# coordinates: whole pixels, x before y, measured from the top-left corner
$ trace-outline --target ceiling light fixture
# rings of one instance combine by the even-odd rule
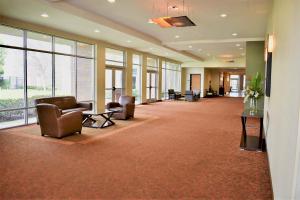
[[[240,49],[241,50],[243,50],[242,46]]]
[[[181,37],[179,35],[175,35],[176,40],[177,39]]]
[[[48,18],[50,16],[46,13],[44,13],[40,15],[42,16],[40,17]]]
[[[117,1],[115,0],[106,0],[110,3],[115,3]]]
[[[190,45],[187,47],[191,49],[192,47],[192,45]]]
[[[152,19],[148,19],[148,23],[150,24],[154,24],[153,20]]]
[[[236,44],[237,48],[238,47],[242,46],[240,44]]]
[[[182,5],[178,6],[179,5],[169,5],[169,1],[165,1],[167,2],[159,5],[157,5],[155,0],[153,0],[153,5],[152,12],[154,16],[158,15],[163,17],[158,17],[150,18],[147,23],[153,23],[158,25],[162,28],[180,27],[195,26],[194,22],[188,17],[189,11],[189,9],[185,3],[185,0],[180,0],[182,1]],[[166,8],[162,7],[166,6]]]
[[[130,40],[125,41],[128,43],[129,43],[133,42]]]
[[[225,18],[227,17],[227,14],[220,14],[220,17]]]
[[[239,34],[236,33],[232,33],[232,36],[237,36]]]
[[[94,30],[95,33],[99,33],[100,31],[97,29]]]

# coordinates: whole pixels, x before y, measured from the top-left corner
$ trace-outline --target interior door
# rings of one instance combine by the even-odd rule
[[[116,102],[118,101],[120,96],[124,93],[124,74],[123,70],[119,69],[106,69],[106,74],[105,72],[106,77],[105,78],[106,82],[105,87],[105,100],[106,104],[109,102]]]
[[[190,77],[190,90],[195,91],[196,91],[200,92],[201,88],[201,74],[191,74]]]

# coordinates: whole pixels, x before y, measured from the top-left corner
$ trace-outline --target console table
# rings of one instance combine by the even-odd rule
[[[247,110],[244,110],[241,116],[242,126],[242,134],[241,139],[240,148],[244,150],[255,151],[265,151],[263,135],[263,119],[264,115],[263,110],[259,110],[253,111],[249,109],[245,109]],[[259,120],[259,136],[251,136],[247,135],[247,118],[255,118]]]

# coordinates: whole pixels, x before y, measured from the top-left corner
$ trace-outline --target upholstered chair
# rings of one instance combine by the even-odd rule
[[[133,96],[125,96],[123,95],[119,97],[119,102],[112,102],[108,103],[106,107],[108,110],[119,109],[120,111],[113,114],[112,117],[116,119],[120,119],[125,120],[130,118],[134,118],[135,104],[135,97]]]
[[[81,133],[82,127],[82,112],[80,111],[75,111],[69,112],[65,114],[61,114],[61,112],[57,106],[52,104],[49,104],[44,103],[40,104],[37,104],[36,106],[39,123],[41,130],[41,134],[42,136],[47,135],[53,137],[60,138],[77,133],[75,132]]]

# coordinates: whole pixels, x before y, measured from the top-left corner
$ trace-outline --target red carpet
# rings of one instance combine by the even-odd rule
[[[0,135],[0,199],[239,199],[272,199],[271,189],[266,154],[262,153],[243,151],[239,149],[241,130],[240,115],[243,107],[242,100],[238,98],[219,98],[215,99],[206,99],[199,102],[166,102],[137,107],[137,116],[141,114],[155,116],[156,119],[127,128],[106,137],[100,137],[86,144],[76,143],[69,145],[51,142],[46,139],[35,139],[31,137],[23,137],[18,134],[11,134],[9,130],[3,131]]]

